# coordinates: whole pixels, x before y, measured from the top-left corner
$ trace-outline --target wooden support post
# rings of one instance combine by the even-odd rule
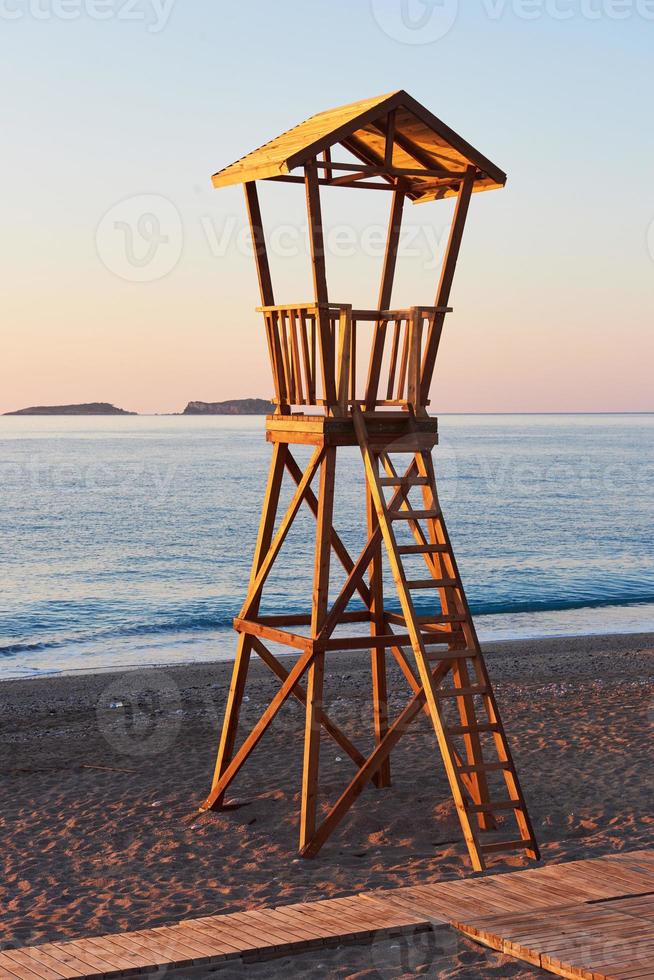
[[[377,307],[381,311],[388,310],[390,306],[401,230],[402,217],[405,195],[403,190],[397,189],[394,193],[389,218],[386,247]],[[367,412],[374,410],[378,390],[380,370],[382,363],[387,325],[387,321],[381,320],[376,323],[365,396]]]
[[[368,533],[369,537],[377,536],[378,542],[375,548],[370,566],[369,578],[370,584],[370,611],[371,615],[370,628],[372,637],[386,634],[386,625],[383,604],[383,575],[381,537],[378,526],[378,518],[369,489],[366,489]],[[372,689],[373,715],[376,745],[380,745],[388,730],[388,699],[386,665],[386,649],[371,647]],[[374,778],[375,784],[379,789],[391,786],[390,755],[383,760]]]
[[[335,381],[335,347],[329,323],[328,300],[323,229],[318,178],[316,160],[311,160],[304,169],[310,247],[315,300],[319,307],[318,316],[324,394],[328,410],[335,406],[337,400]]]
[[[436,307],[447,307],[454,274],[458,258],[476,171],[474,167],[469,167],[459,189],[454,215],[442,268],[440,280],[435,303]],[[427,402],[445,315],[444,313],[437,313],[434,318],[426,341],[421,374],[421,400],[423,404]]]
[[[300,833],[300,849],[304,848],[315,832],[317,805],[320,740],[322,724],[325,651],[321,650],[316,652],[308,674],[306,697],[304,758],[301,804]],[[318,504],[311,633],[314,640],[318,637],[327,614],[336,458],[336,448],[327,448],[321,467]]]
[[[238,726],[239,717],[248,671],[252,646],[250,637],[242,633],[239,638],[217,758],[212,784],[212,790],[218,783],[232,759]],[[250,588],[253,584],[264,557],[270,548],[288,450],[287,444],[280,443],[274,445],[258,534],[250,576]],[[221,809],[224,799],[223,792],[212,801],[212,809]],[[258,597],[251,606],[256,615],[259,607]]]
[[[262,305],[267,306],[274,305],[274,296],[266,246],[258,194],[255,181],[244,183],[244,189],[258,279]]]

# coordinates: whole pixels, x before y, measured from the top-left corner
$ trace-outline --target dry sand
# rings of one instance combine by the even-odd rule
[[[367,789],[320,855],[311,862],[296,857],[302,711],[296,702],[289,703],[233,786],[233,806],[223,813],[194,814],[208,788],[231,665],[207,665],[3,682],[1,689],[0,803],[2,943],[18,945],[169,923],[177,919],[469,875],[470,871],[440,760],[424,716],[406,736],[393,756],[394,786],[389,790]],[[545,860],[551,862],[652,845],[654,824],[651,742],[654,719],[654,634],[513,642],[486,646],[487,659]],[[446,977],[534,977],[546,974],[476,946],[448,931],[435,942],[421,938],[348,947],[255,965],[220,968],[219,976],[395,977],[420,975]],[[370,716],[368,657],[334,654],[326,698],[333,716],[365,749]],[[349,777],[351,765],[329,739],[321,749],[323,792],[332,801]],[[264,665],[254,665],[243,717],[245,724],[255,721],[278,685]],[[399,709],[405,700],[406,682],[393,670],[391,710]],[[498,870],[522,865],[518,857],[495,864]]]

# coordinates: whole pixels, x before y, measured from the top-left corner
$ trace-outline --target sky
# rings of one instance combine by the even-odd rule
[[[244,4],[188,0],[0,0],[2,176],[0,412],[31,405],[101,400],[144,413],[181,411],[187,401],[270,396],[272,389],[254,266],[248,251],[242,188],[212,189],[209,175],[318,110],[404,88],[509,174],[506,188],[472,199],[432,392],[432,410],[445,412],[652,411],[654,347],[654,133],[652,124],[654,0],[282,0]],[[380,269],[379,229],[386,225],[390,195],[330,189],[323,202],[330,300],[374,307]],[[311,299],[302,187],[267,183],[260,189],[278,303]],[[393,305],[433,304],[451,203],[409,205]]]

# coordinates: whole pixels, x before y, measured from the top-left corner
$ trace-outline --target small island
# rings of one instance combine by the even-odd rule
[[[190,401],[182,414],[187,415],[264,415],[271,414],[275,409],[275,405],[268,400],[257,398],[245,398],[216,402]]]
[[[98,402],[71,405],[53,406],[35,406],[5,413],[10,416],[29,415],[41,416],[46,415],[67,415],[136,415],[137,413],[125,410],[108,403]]]

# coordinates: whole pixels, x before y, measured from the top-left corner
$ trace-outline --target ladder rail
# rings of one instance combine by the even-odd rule
[[[378,465],[369,446],[364,418],[359,407],[355,405],[353,409],[354,424],[362,455],[368,484],[378,517],[380,527],[391,565],[391,569],[411,640],[419,675],[425,694],[431,720],[442,755],[450,787],[474,870],[481,871],[485,866],[476,827],[470,819],[464,796],[464,789],[440,715],[432,673],[427,662],[422,638],[415,619],[416,614],[408,588],[400,556],[397,551],[397,545],[382,490],[379,484]]]
[[[473,866],[478,871],[485,867],[484,852],[490,846],[481,843],[478,832],[496,829],[495,810],[513,812],[525,851],[531,857],[538,858],[538,848],[487,671],[438,499],[435,476],[431,454],[416,442],[413,452],[418,479],[410,484],[422,489],[423,510],[413,509],[406,495],[392,510],[385,500],[384,488],[397,486],[401,480],[387,451],[373,452],[368,441],[365,419],[359,407],[353,406],[353,420],[364,464],[369,492],[374,504],[415,659],[419,679],[426,693],[425,713],[429,716],[436,735],[453,797]],[[433,619],[451,621],[450,634],[445,640],[453,651],[464,649],[468,657],[453,657],[449,665],[454,687],[439,690],[434,684],[429,664],[428,641],[419,626],[424,617],[417,616],[411,595],[411,588],[429,588],[438,589],[443,614]],[[418,555],[423,558],[433,581],[406,578],[402,554]],[[509,799],[492,801],[486,776],[490,772],[501,772]],[[442,698],[456,698],[461,730],[446,724],[441,714]],[[394,525],[400,518],[406,521],[416,542],[415,546],[398,546]],[[480,733],[487,730],[491,733],[497,761],[484,760]],[[489,722],[485,726],[477,721],[476,697],[481,698]],[[462,735],[465,752],[465,760],[451,740],[456,733]],[[473,665],[475,680],[470,679],[469,660]],[[379,473],[380,460],[387,475],[382,478]],[[421,526],[420,521],[427,522],[427,535]],[[446,663],[447,651],[438,656]]]

